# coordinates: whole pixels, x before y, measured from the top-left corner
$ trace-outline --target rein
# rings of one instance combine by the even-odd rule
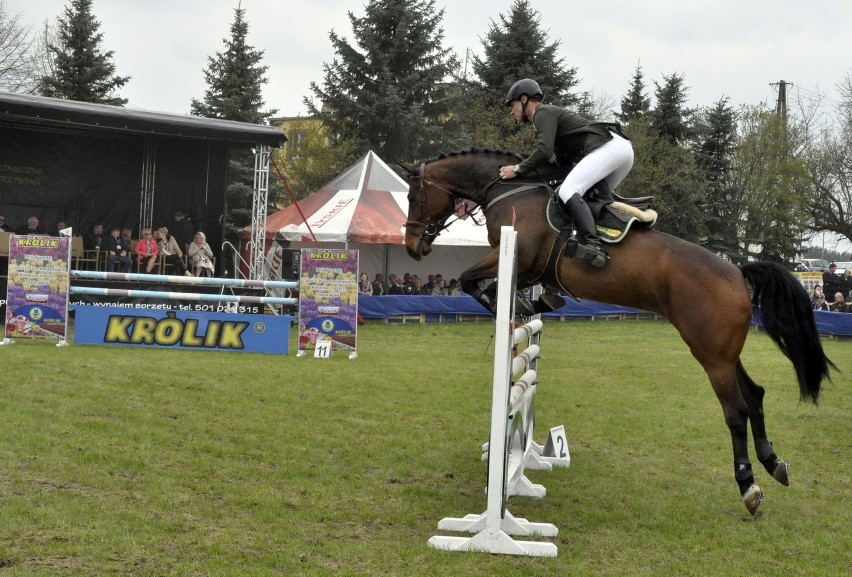
[[[463,217],[475,214],[477,209],[483,210],[480,206],[474,207],[471,211],[466,204],[462,216],[458,216],[454,219],[447,222],[452,214],[440,219],[436,219],[434,223],[431,216],[426,217],[425,222],[421,221],[417,221],[407,220],[404,225],[407,231],[413,236],[421,241],[424,237],[437,237],[442,231],[446,229],[452,224]],[[419,174],[412,177],[420,180],[420,215],[428,214],[427,207],[427,195],[423,193],[426,184],[446,194],[455,201],[460,200],[473,200],[461,196],[442,186],[426,178],[425,173],[425,163],[421,164]],[[482,193],[486,192],[500,179],[498,178],[483,189]],[[419,227],[423,229],[422,233],[418,234],[411,230],[411,226]]]

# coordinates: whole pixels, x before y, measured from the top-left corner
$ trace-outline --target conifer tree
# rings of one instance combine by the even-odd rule
[[[731,172],[733,156],[736,148],[736,114],[729,104],[727,98],[721,98],[705,115],[704,121],[697,126],[697,141],[694,153],[695,159],[702,178],[708,185],[704,209],[707,237],[704,246],[715,253],[727,255],[738,261],[742,253],[739,241],[738,223],[743,216],[743,204],[734,185]]]
[[[685,107],[688,89],[684,85],[684,75],[673,74],[668,76],[664,76],[662,84],[655,82],[656,89],[655,93],[656,105],[650,113],[652,127],[656,134],[674,144],[681,144],[690,136],[691,130],[690,125],[692,111]]]
[[[115,95],[116,90],[124,86],[131,78],[117,76],[115,64],[111,61],[115,51],[102,51],[103,34],[99,31],[100,23],[92,13],[92,0],[70,0],[64,11],[64,16],[58,19],[58,42],[48,48],[54,59],[53,75],[43,77],[41,85],[41,94],[48,96],[80,101],[124,106],[128,100]]]
[[[442,47],[443,30],[440,26],[444,13],[443,9],[436,12],[434,0],[370,0],[365,6],[365,16],[360,18],[349,13],[355,44],[332,31],[330,38],[337,56],[333,62],[324,64],[323,84],[311,83],[311,92],[316,101],[305,98],[305,103],[311,113],[318,116],[337,140],[354,142],[356,155],[371,149],[381,157],[389,160],[410,161],[434,154],[447,146],[451,139],[447,115],[455,88],[447,82],[460,65],[453,51]]]
[[[273,115],[277,110],[263,111],[262,85],[267,82],[265,75],[268,67],[261,64],[264,53],[247,44],[249,27],[245,17],[245,9],[235,8],[235,16],[230,28],[231,38],[224,39],[225,51],[216,53],[216,57],[208,57],[208,67],[203,71],[208,85],[203,100],[191,99],[191,115],[260,124]],[[233,149],[230,154],[225,225],[224,230],[225,238],[233,242],[237,240],[239,230],[251,223],[254,188],[254,164],[252,152],[248,149]],[[269,203],[273,204],[281,189],[277,179],[270,178]]]
[[[539,13],[531,7],[529,0],[515,0],[509,10],[508,16],[499,15],[499,23],[492,23],[488,32],[482,42],[484,58],[473,57],[473,70],[483,86],[495,100],[502,100],[513,83],[523,78],[532,78],[540,84],[548,103],[564,106],[575,105],[580,97],[570,92],[578,84],[577,69],[566,67],[564,58],[557,57],[560,41],[548,42],[548,34],[541,29],[541,18]]]
[[[641,118],[649,112],[651,101],[645,92],[646,88],[644,77],[641,66],[637,64],[629,91],[625,95],[622,99],[620,107],[621,112],[616,114],[617,119],[626,126],[632,121]]]

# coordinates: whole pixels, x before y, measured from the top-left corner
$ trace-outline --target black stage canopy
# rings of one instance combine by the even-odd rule
[[[131,228],[136,239],[141,225],[171,226],[174,213],[179,210],[190,216],[196,230],[204,230],[210,244],[217,252],[222,242],[223,216],[227,213],[226,196],[228,161],[232,148],[282,147],[287,137],[276,127],[40,97],[0,92],[0,211],[13,227],[24,225],[30,216],[37,216],[45,232],[55,233],[55,223],[61,219],[79,235],[87,231],[96,223]]]

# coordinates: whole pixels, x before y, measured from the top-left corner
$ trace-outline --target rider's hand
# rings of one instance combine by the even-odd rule
[[[511,165],[507,166],[502,166],[500,169],[500,178],[504,179],[508,179],[515,178],[518,174],[516,171],[517,165]]]

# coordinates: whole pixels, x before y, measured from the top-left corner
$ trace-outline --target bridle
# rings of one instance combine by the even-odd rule
[[[425,171],[426,163],[421,163],[419,174],[410,176],[419,180],[420,184],[418,191],[420,198],[420,207],[419,214],[422,220],[407,220],[404,225],[407,232],[421,242],[425,239],[431,243],[442,231],[461,218],[472,215],[482,208],[478,205],[471,209],[466,203],[463,214],[448,222],[447,221],[454,213],[452,212],[443,218],[435,219],[429,215],[427,203],[428,195],[424,193],[425,185],[430,186],[446,194],[455,202],[459,200],[469,200],[456,193],[426,178]],[[417,227],[422,231],[418,234],[410,227]],[[483,191],[487,191],[494,183],[490,183]],[[428,215],[423,219],[423,214]]]

